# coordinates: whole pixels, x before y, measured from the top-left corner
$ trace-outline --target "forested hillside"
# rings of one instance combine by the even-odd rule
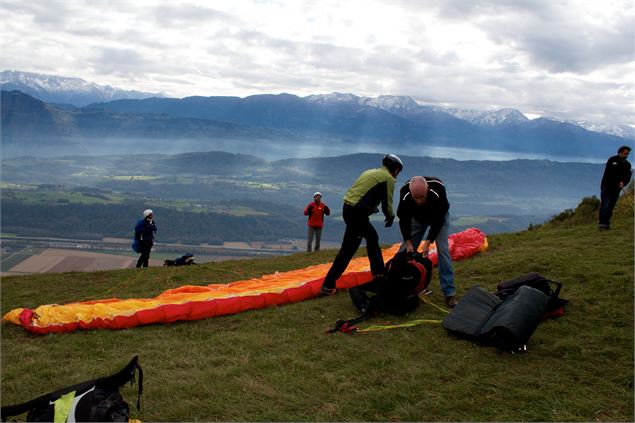
[[[382,155],[364,154],[306,159],[290,159],[270,161],[251,155],[215,152],[172,155],[156,154],[130,156],[73,156],[51,159],[27,157],[2,160],[2,231],[26,235],[98,238],[102,235],[127,237],[140,212],[146,208],[156,209],[160,242],[182,241],[186,243],[293,238],[304,238],[306,221],[302,211],[315,191],[321,191],[325,202],[332,210],[324,235],[325,240],[340,241],[342,232],[341,200],[346,190],[363,170],[379,166]],[[598,164],[525,160],[503,161],[466,161],[403,156],[405,170],[398,178],[397,189],[411,176],[419,174],[437,176],[444,180],[447,188],[455,231],[474,225],[489,233],[519,230],[541,222],[562,210],[574,206],[580,198],[596,194],[603,167]],[[386,243],[398,240],[398,230],[384,230],[380,223],[380,234]]]

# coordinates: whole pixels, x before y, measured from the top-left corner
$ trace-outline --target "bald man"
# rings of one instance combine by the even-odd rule
[[[439,262],[439,276],[441,288],[444,295],[447,306],[451,308],[457,304],[455,292],[453,265],[449,250],[448,236],[450,219],[449,210],[449,204],[446,193],[445,186],[441,180],[435,177],[425,176],[413,176],[400,190],[399,202],[397,213],[401,233],[404,241],[399,250],[411,253],[416,252],[427,231],[427,235],[423,244],[422,251],[424,256],[428,256],[430,244],[435,241]]]

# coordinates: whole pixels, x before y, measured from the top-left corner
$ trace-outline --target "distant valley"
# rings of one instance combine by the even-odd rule
[[[227,241],[266,241],[305,237],[306,219],[301,212],[316,190],[323,192],[325,202],[333,209],[333,215],[327,219],[324,240],[339,241],[343,230],[341,218],[341,198],[348,187],[363,169],[380,166],[381,154],[357,154],[344,156],[270,161],[250,155],[221,152],[202,152],[176,155],[74,156],[55,158],[16,158],[2,160],[2,230],[23,235],[53,236],[57,234],[85,238],[109,236],[128,237],[141,209],[150,207],[157,211],[157,219],[162,221],[160,238],[163,242],[216,243]],[[403,156],[405,170],[398,180],[398,187],[414,174],[434,175],[444,179],[448,188],[455,231],[474,225],[488,232],[524,230],[531,223],[539,223],[567,208],[575,207],[582,198],[594,194],[603,169],[603,165],[529,160],[501,161],[462,161],[423,157]],[[387,230],[379,225],[384,242],[398,242],[399,234],[395,227]]]
[[[630,127],[587,130],[593,126],[542,118],[530,120],[516,109],[482,111],[451,109],[417,103],[408,96],[363,97],[341,93],[301,97],[289,94],[236,97],[190,97],[179,99],[100,86],[77,79],[7,71],[1,73],[2,232],[25,236],[95,239],[102,237],[128,237],[140,210],[151,206],[161,218],[161,242],[207,243],[216,244],[228,241],[270,241],[305,238],[306,219],[301,213],[314,191],[320,190],[333,211],[323,236],[325,241],[339,242],[342,233],[341,196],[362,170],[378,166],[383,153],[399,153],[406,167],[397,184],[416,174],[439,176],[447,183],[455,231],[475,225],[487,232],[516,231],[542,221],[567,208],[575,207],[584,196],[596,195],[605,160],[622,144],[632,144],[635,135]],[[379,226],[383,242],[398,242],[399,231]],[[557,158],[552,160],[479,160],[496,156]],[[437,150],[462,159],[432,158]]]

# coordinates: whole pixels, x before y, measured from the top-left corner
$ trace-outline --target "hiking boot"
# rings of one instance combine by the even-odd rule
[[[452,308],[454,308],[458,303],[458,301],[454,295],[450,296],[446,296],[445,299],[445,300],[447,307]]]
[[[611,227],[607,224],[600,224],[598,227],[600,231],[609,230],[610,228]]]
[[[328,288],[323,286],[320,288],[319,295],[320,296],[329,296],[334,295],[337,293],[337,289],[335,288]]]

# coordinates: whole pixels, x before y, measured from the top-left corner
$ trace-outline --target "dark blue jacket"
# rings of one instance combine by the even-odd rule
[[[158,229],[153,221],[151,222],[146,219],[142,219],[137,222],[135,229],[135,239],[144,243],[152,245],[154,240],[154,235]]]

